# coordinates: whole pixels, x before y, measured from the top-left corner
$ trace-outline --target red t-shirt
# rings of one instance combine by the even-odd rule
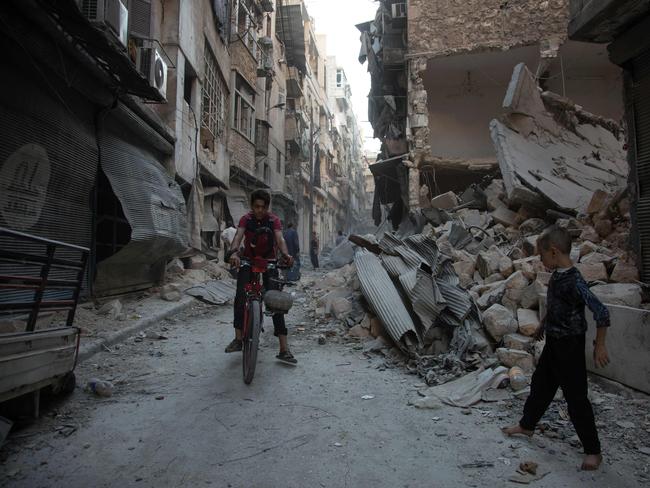
[[[280,219],[274,214],[269,211],[261,221],[256,219],[252,211],[240,218],[238,227],[244,229],[244,248],[243,257],[249,258],[260,257],[267,259],[272,259],[276,257],[276,246],[274,232],[282,230],[282,225]],[[256,230],[261,227],[268,227],[272,232],[258,234],[256,246],[253,248],[253,239],[256,234]]]

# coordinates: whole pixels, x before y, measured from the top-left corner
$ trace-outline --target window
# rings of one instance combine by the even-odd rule
[[[343,85],[343,74],[342,70],[337,70],[336,75],[336,84],[337,88],[341,88]]]
[[[184,65],[184,99],[191,107],[193,100],[193,94],[194,88],[197,78],[196,74],[194,70],[186,58]]]
[[[219,138],[224,134],[225,124],[225,114],[227,98],[224,83],[218,68],[217,61],[206,40],[204,51],[205,75],[203,86],[202,126],[210,132],[215,138]]]
[[[276,169],[277,173],[281,174],[282,172],[282,154],[280,150],[278,149],[276,149]]]
[[[236,76],[235,97],[233,111],[233,128],[239,132],[253,143],[254,140],[255,119],[254,98],[254,92],[239,74]]]

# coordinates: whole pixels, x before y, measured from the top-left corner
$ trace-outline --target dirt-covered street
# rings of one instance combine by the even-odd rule
[[[198,304],[150,329],[167,338],[158,340],[135,336],[96,355],[77,367],[78,386],[72,396],[45,404],[40,419],[14,431],[1,451],[2,486],[14,487],[93,486],[339,487],[412,487],[507,486],[522,461],[536,461],[541,479],[532,482],[538,487],[613,486],[638,486],[648,480],[648,455],[638,451],[641,429],[648,430],[648,401],[620,390],[608,390],[592,384],[593,396],[606,456],[602,471],[594,474],[578,471],[581,456],[562,401],[555,402],[545,420],[546,432],[531,439],[504,439],[498,427],[518,419],[522,400],[481,403],[467,409],[441,406],[431,409],[413,407],[426,383],[403,367],[403,359],[389,351],[368,352],[376,342],[371,338],[362,340],[349,336],[346,326],[332,319],[311,320],[313,300],[300,289],[289,319],[292,349],[299,361],[297,368],[275,362],[276,342],[268,327],[263,339],[256,376],[250,387],[242,383],[241,356],[222,352],[232,335],[230,307]],[[83,390],[83,386],[93,376],[114,383],[113,396],[104,399]],[[308,276],[316,282],[322,274]]]

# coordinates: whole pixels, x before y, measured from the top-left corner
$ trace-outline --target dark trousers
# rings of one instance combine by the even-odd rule
[[[234,304],[234,329],[242,329],[244,321],[244,311],[246,300],[245,285],[249,283],[252,269],[248,266],[241,266],[239,270],[237,278],[237,289]],[[272,316],[274,327],[274,336],[287,335],[287,330],[283,314],[275,314]],[[263,274],[263,285],[265,290],[271,290],[278,289],[279,285],[270,279],[278,279],[278,270],[270,270]]]
[[[318,253],[314,251],[311,251],[310,253],[310,257],[313,268],[316,269],[319,267]]]
[[[599,454],[601,450],[592,407],[588,397],[588,388],[585,355],[585,334],[556,338],[548,337],[536,369],[532,377],[531,392],[524,406],[524,413],[519,425],[526,430],[533,430],[551,403],[559,387],[561,387],[568,406],[569,415],[586,454]]]

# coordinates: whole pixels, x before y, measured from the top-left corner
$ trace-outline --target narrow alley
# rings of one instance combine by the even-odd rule
[[[297,291],[298,304],[289,317],[291,344],[299,363],[295,368],[275,361],[276,342],[269,330],[264,334],[255,379],[249,387],[242,382],[240,354],[224,354],[223,348],[231,338],[232,307],[197,304],[151,328],[168,340],[141,339],[138,334],[82,363],[77,370],[80,385],[96,375],[115,383],[114,395],[103,399],[77,388],[71,397],[49,405],[39,422],[18,431],[2,453],[3,487],[86,486],[208,486],[242,488],[261,487],[411,487],[504,486],[522,461],[535,461],[544,477],[534,484],[540,487],[634,487],[644,480],[642,455],[634,452],[633,431],[622,436],[607,427],[621,419],[647,419],[648,402],[627,391],[593,385],[605,433],[606,464],[598,475],[578,471],[580,456],[561,402],[555,403],[546,420],[561,427],[531,440],[504,437],[498,428],[516,419],[521,401],[486,403],[463,409],[446,406],[430,409],[413,407],[426,385],[418,376],[410,374],[388,353],[371,352],[374,341],[351,338],[337,322],[306,319],[310,314],[308,293]],[[305,282],[321,281],[323,273],[306,273]]]

